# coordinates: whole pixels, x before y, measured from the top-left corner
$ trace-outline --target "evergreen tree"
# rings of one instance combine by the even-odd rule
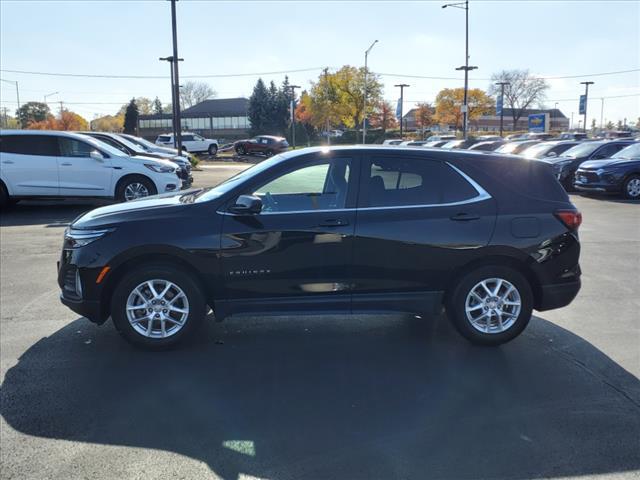
[[[123,132],[129,134],[136,134],[139,113],[135,98],[132,98],[127,107],[125,112],[124,121],[124,127]]]
[[[155,114],[162,114],[163,112],[163,108],[162,103],[158,97],[156,96],[153,102],[153,110]]]
[[[253,92],[249,100],[248,113],[249,120],[251,124],[251,133],[254,135],[265,133],[268,126],[269,106],[269,93],[264,83],[260,77],[254,87]]]

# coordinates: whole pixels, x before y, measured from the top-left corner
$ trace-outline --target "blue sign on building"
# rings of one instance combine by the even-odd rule
[[[586,106],[586,95],[580,95],[579,100],[579,113],[580,115],[584,115],[585,114]]]
[[[397,121],[401,121],[401,118],[402,104],[400,99],[398,99],[396,107],[396,118],[399,120]]]
[[[530,114],[528,117],[528,128],[529,132],[546,132],[548,128],[547,117],[548,119],[548,114]]]
[[[503,98],[504,97],[500,96],[497,98],[496,107],[496,116],[500,116],[502,114],[503,108]]]

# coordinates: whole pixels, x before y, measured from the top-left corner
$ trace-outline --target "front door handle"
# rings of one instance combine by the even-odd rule
[[[59,164],[62,166],[72,166],[72,163],[68,162],[64,162],[64,163]]]
[[[1,162],[4,164],[14,164],[14,162],[10,160],[5,160]]]
[[[328,219],[319,223],[318,226],[323,227],[332,227],[345,226],[349,224],[350,223],[346,220],[342,219]]]
[[[481,218],[477,215],[466,213],[458,213],[458,214],[451,216],[450,219],[456,221],[466,221],[477,220]]]

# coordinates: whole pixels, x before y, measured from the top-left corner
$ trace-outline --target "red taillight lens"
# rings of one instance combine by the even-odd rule
[[[582,216],[581,212],[574,210],[559,210],[554,213],[562,222],[568,228],[573,230],[577,230],[580,226],[582,222]]]

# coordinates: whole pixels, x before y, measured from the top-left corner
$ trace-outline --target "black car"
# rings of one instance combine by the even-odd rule
[[[193,177],[191,173],[191,163],[187,160],[182,160],[174,156],[170,156],[149,152],[142,147],[126,139],[114,134],[105,132],[100,132],[87,131],[83,132],[77,132],[101,141],[117,149],[130,156],[135,156],[148,157],[162,159],[171,161],[180,167],[177,173],[182,182],[182,188],[189,188],[193,182]]]
[[[573,190],[573,185],[575,173],[580,165],[587,160],[597,160],[611,157],[622,149],[635,142],[632,140],[604,140],[600,141],[585,141],[565,151],[562,155],[552,158],[546,158],[542,160],[551,164],[555,175],[558,180],[564,187],[568,191]]]
[[[217,186],[98,208],[77,218],[66,230],[58,272],[62,303],[99,325],[111,317],[120,333],[131,342],[152,348],[172,345],[196,330],[210,307],[218,319],[237,313],[404,311],[438,315],[444,307],[459,332],[474,343],[496,345],[511,340],[524,330],[534,309],[545,310],[567,306],[580,290],[578,227],[582,218],[545,163],[478,152],[366,146],[358,147],[309,148],[281,154],[260,163]]]
[[[640,199],[640,143],[635,143],[621,150],[609,159],[593,160],[582,163],[575,174],[574,185],[577,190],[583,191],[621,194],[627,198],[635,200]]]

